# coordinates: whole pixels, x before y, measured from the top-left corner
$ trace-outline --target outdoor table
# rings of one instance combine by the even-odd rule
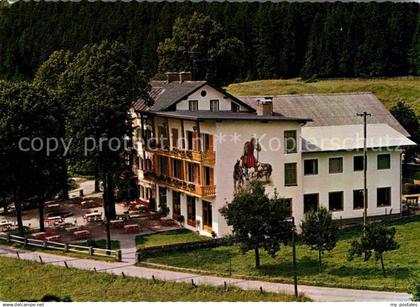
[[[72,232],[77,231],[79,228],[76,226],[73,226],[65,228],[66,231],[71,233]]]
[[[63,218],[60,216],[54,216],[52,217],[48,217],[46,221],[49,225],[53,224],[53,225],[57,223],[61,223],[63,222]]]
[[[34,239],[42,240],[45,239],[46,233],[47,232],[40,232],[36,233],[33,233],[31,234]]]
[[[129,212],[129,217],[132,218],[139,218],[141,217],[140,212],[141,211],[136,210],[135,212],[134,210]]]
[[[49,236],[45,238],[47,241],[51,241],[60,242],[61,240],[61,236],[59,235],[52,235],[54,236]]]
[[[94,213],[89,213],[84,215],[83,218],[88,222],[98,221],[102,219],[101,218],[102,214],[98,212],[92,212]]]
[[[91,233],[87,230],[79,230],[81,231],[77,231],[73,232],[74,237],[77,239],[86,239],[90,237],[91,235]]]
[[[60,204],[49,204],[45,206],[47,207],[46,208],[49,210],[59,209],[60,208]]]
[[[140,226],[137,224],[131,224],[127,225],[124,225],[124,231],[127,233],[136,233],[140,231]]]
[[[13,224],[7,221],[1,221],[0,224],[0,231],[4,231],[9,229],[12,225]]]

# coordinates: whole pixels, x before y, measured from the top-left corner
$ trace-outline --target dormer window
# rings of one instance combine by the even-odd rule
[[[198,100],[189,100],[189,111],[198,111]]]
[[[231,103],[231,111],[234,112],[239,112],[239,107],[236,103],[232,102]]]
[[[210,111],[214,112],[218,112],[219,110],[219,100],[210,100]]]

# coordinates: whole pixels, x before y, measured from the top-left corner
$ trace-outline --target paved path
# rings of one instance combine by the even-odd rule
[[[186,282],[191,283],[192,278],[196,284],[206,284],[216,286],[223,286],[225,282],[230,285],[246,290],[251,289],[258,289],[261,287],[266,291],[293,294],[293,285],[285,284],[227,278],[212,276],[206,276],[188,273],[169,271],[134,266],[129,254],[127,259],[123,257],[123,262],[109,262],[74,258],[63,256],[17,249],[7,246],[0,246],[0,256],[16,258],[16,251],[18,250],[20,254],[20,258],[25,259],[39,261],[39,256],[42,256],[43,261],[53,265],[64,266],[64,261],[67,261],[68,265],[80,269],[101,271],[120,275],[123,273],[128,276],[138,277],[152,279],[153,275],[156,279],[179,282]],[[333,288],[308,286],[300,285],[299,292],[316,301],[410,301],[410,295],[406,293],[399,293],[375,291]]]

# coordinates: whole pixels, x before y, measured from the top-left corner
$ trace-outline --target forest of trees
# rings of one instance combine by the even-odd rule
[[[158,71],[158,44],[172,37],[172,29],[177,17],[191,17],[195,11],[208,16],[221,26],[226,37],[243,43],[241,67],[233,72],[225,71],[229,79],[219,80],[220,84],[242,80],[297,77],[312,78],[381,76],[420,75],[420,4],[412,3],[255,3],[153,3],[141,2],[120,3],[82,2],[54,3],[50,2],[30,3],[21,2],[0,8],[0,79],[31,79],[39,65],[46,60],[53,51],[61,49],[77,52],[86,44],[96,43],[106,39],[110,41],[118,40],[126,45],[133,60],[148,76],[154,76]]]

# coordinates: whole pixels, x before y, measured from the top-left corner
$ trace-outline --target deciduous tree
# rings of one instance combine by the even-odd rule
[[[394,227],[390,228],[385,227],[382,223],[374,223],[366,225],[361,237],[360,240],[356,240],[352,241],[351,246],[348,252],[348,259],[349,261],[353,260],[354,256],[364,256],[364,261],[368,261],[374,254],[375,260],[380,260],[384,277],[386,277],[386,272],[384,263],[383,258],[383,254],[386,252],[395,250],[399,248],[399,244],[395,240],[396,229]]]
[[[291,238],[293,226],[291,222],[287,220],[289,213],[289,209],[284,199],[278,197],[277,194],[273,198],[269,198],[265,193],[265,188],[261,182],[255,181],[248,184],[250,185],[236,194],[233,200],[220,210],[221,214],[225,217],[228,225],[232,226],[234,236],[241,244],[241,249],[243,253],[254,250],[255,254],[255,267],[260,268],[260,258],[259,249],[262,248],[267,251],[274,258],[280,249],[281,243],[286,244]]]
[[[319,266],[321,271],[322,265],[322,256],[325,251],[330,251],[335,248],[337,240],[337,233],[338,229],[336,223],[332,219],[331,215],[326,208],[321,207],[310,211],[306,214],[304,219],[301,225],[302,233],[302,238],[305,243],[313,250],[317,250],[318,252]]]

